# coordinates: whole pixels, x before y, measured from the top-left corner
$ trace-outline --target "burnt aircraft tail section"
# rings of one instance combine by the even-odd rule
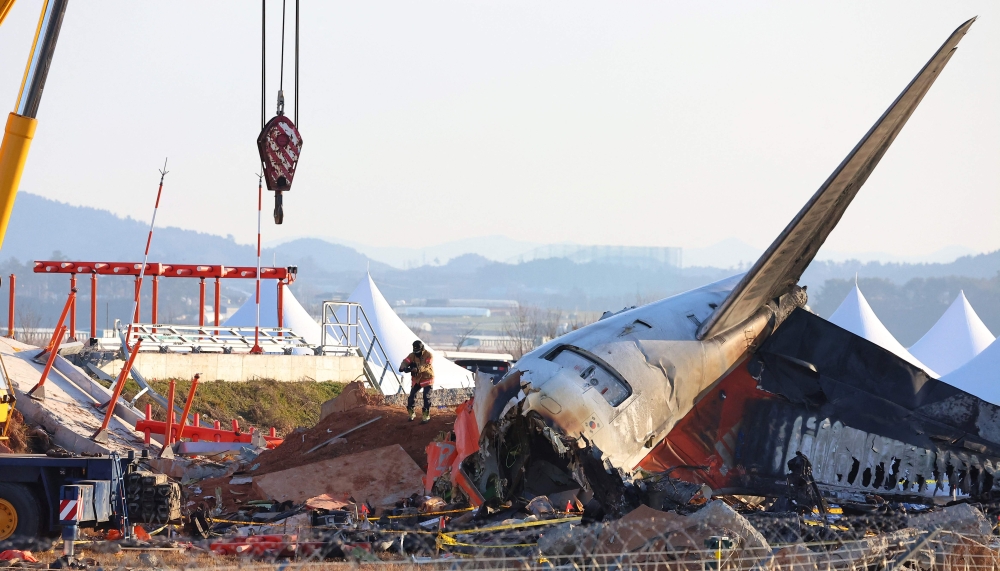
[[[783,295],[797,282],[849,205],[952,56],[960,41],[974,22],[974,17],[956,29],[881,117],[794,218],[739,283],[722,305],[698,329],[698,339],[709,338],[738,325],[770,301]]]

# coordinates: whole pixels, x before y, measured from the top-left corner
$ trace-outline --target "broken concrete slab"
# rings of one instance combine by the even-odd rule
[[[61,356],[57,356],[54,362],[54,368],[65,377],[100,403],[108,402],[113,392],[96,381],[75,365]],[[115,408],[115,415],[133,426],[140,420],[144,418],[144,414],[120,397]],[[160,437],[158,441],[163,442]]]
[[[353,381],[345,386],[339,395],[325,402],[321,406],[320,420],[322,420],[331,414],[348,410],[368,404],[368,397],[367,392],[363,383],[359,381]]]
[[[923,530],[942,529],[962,534],[978,536],[988,536],[992,534],[992,527],[981,511],[968,504],[958,504],[938,510],[912,516],[907,519],[907,526]]]
[[[89,388],[82,388],[57,368],[52,369],[45,384],[46,398],[44,402],[32,399],[27,394],[39,381],[43,366],[32,362],[32,356],[39,348],[10,339],[2,338],[0,342],[0,352],[3,356],[7,372],[13,385],[18,399],[16,407],[24,417],[28,424],[45,429],[54,444],[72,452],[81,453],[108,453],[115,450],[121,453],[140,448],[143,442],[141,436],[133,430],[133,425],[116,415],[112,417],[108,430],[109,441],[106,445],[95,442],[90,438],[100,427],[104,414],[93,406],[99,401],[89,392]],[[67,362],[64,369],[71,370],[76,368]]]
[[[232,475],[238,468],[239,464],[235,462],[229,462],[222,464],[195,461],[182,458],[167,459],[155,458],[143,460],[154,471],[178,480],[198,480]]]
[[[174,445],[176,455],[213,455],[228,452],[240,453],[244,448],[249,448],[259,453],[261,449],[255,448],[248,443],[216,442],[206,441],[183,441]]]
[[[367,501],[377,507],[393,506],[396,502],[422,490],[422,471],[399,444],[395,444],[372,450],[348,455],[254,477],[253,488],[260,496],[279,501],[291,500],[299,504],[322,494],[328,494],[334,497],[351,496],[359,502]]]

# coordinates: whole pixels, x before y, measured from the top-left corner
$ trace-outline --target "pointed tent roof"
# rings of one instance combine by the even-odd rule
[[[872,309],[856,284],[828,321],[848,331],[866,339],[895,354],[902,359],[922,369],[935,379],[938,375],[926,365],[909,353],[894,337],[882,323]]]
[[[958,296],[942,316],[926,334],[909,349],[910,353],[942,375],[946,375],[967,363],[992,343],[995,338],[978,316],[964,295],[964,291],[960,291]]]
[[[976,356],[959,368],[941,378],[942,381],[993,404],[1000,405],[1000,342],[995,341]]]
[[[397,368],[412,350],[412,342],[419,339],[394,311],[377,287],[369,273],[358,285],[347,300],[360,304],[374,331],[384,349],[390,363]],[[474,380],[471,372],[442,357],[435,357],[433,364],[435,375],[435,388],[457,388],[474,386]],[[397,393],[398,389],[394,380],[385,380],[382,389],[387,394]],[[409,387],[408,374],[404,376],[404,386]]]
[[[291,330],[296,334],[302,337],[311,345],[318,345],[322,342],[321,335],[322,330],[318,322],[310,316],[294,296],[290,288],[286,286],[283,295],[283,326]],[[260,315],[260,327],[277,327],[277,287],[273,282],[270,284],[262,283],[261,288]],[[256,323],[256,305],[255,296],[251,295],[245,303],[231,316],[225,321],[223,325],[241,327],[254,327]]]

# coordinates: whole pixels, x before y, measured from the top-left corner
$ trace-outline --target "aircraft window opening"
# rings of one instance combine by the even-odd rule
[[[627,381],[597,356],[576,347],[565,345],[557,348],[543,358],[569,369],[576,371],[584,382],[586,387],[593,387],[612,406],[616,407],[626,400],[632,394],[632,390]]]

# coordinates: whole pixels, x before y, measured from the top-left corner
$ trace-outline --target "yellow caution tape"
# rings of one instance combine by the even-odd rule
[[[579,522],[582,517],[576,517],[551,520],[541,520],[529,522],[521,522],[483,528],[442,532],[438,536],[436,543],[439,548],[451,546],[456,547],[487,548],[496,549],[526,547],[532,547],[537,543],[502,544],[475,544],[457,541],[454,536],[461,535],[475,535],[480,533],[527,528],[565,523]]]
[[[477,508],[471,507],[442,511],[411,514],[384,516],[389,519],[402,519],[415,517],[419,517],[441,515],[445,515],[455,513],[462,513],[472,511]]]
[[[441,534],[438,538],[438,547],[445,547],[449,546],[458,547],[487,548],[497,549],[523,547],[531,547],[537,545],[536,543],[508,544],[472,544],[460,542],[445,534]]]
[[[581,516],[576,517],[548,520],[540,520],[528,522],[521,522],[490,527],[456,531],[444,533],[448,534],[469,534],[525,528],[565,523],[580,522]]]

